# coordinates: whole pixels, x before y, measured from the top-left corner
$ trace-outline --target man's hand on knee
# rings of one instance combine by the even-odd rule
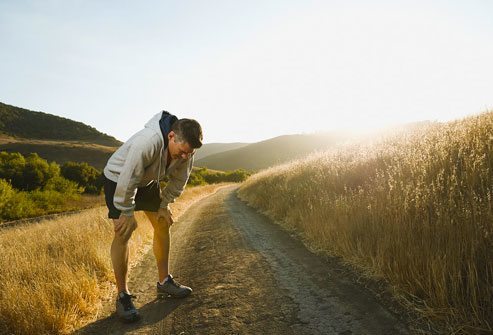
[[[160,208],[157,213],[157,218],[159,223],[166,223],[168,226],[169,228],[174,222],[173,215],[171,210],[168,205],[168,207],[166,208]]]
[[[137,227],[137,222],[134,216],[135,215],[130,216],[120,215],[119,219],[114,220],[114,229],[115,233],[122,237],[123,239],[128,240],[130,237],[132,233]]]

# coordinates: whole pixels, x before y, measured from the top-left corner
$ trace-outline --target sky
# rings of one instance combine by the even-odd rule
[[[139,130],[156,113],[165,109],[176,116],[197,119],[203,127],[204,143],[223,142],[255,142],[281,135],[327,131],[368,130],[404,123],[425,120],[446,121],[480,113],[493,108],[493,2],[488,0],[453,1],[399,1],[231,0],[134,1],[48,0],[44,1],[0,0],[0,102],[57,115],[86,123],[123,141]]]

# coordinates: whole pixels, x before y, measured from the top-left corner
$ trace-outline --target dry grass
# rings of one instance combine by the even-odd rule
[[[88,209],[100,206],[105,206],[105,202],[104,195],[100,195],[82,194],[78,200],[67,204],[68,206],[72,206],[75,208],[84,209]]]
[[[0,257],[0,333],[11,334],[65,334],[93,319],[101,307],[101,300],[114,292],[114,281],[109,252],[113,234],[112,223],[106,217],[107,212],[105,207],[99,207],[71,216],[20,227],[0,230],[0,246],[2,253]],[[143,252],[150,247],[152,236],[152,229],[144,214],[139,212],[136,217],[140,223],[130,242],[131,258],[136,263]],[[195,201],[217,190],[222,185],[209,185],[187,189],[173,206],[174,216],[178,216]]]
[[[249,178],[240,190],[240,196],[252,205],[265,211],[288,228],[299,231],[311,247],[339,256],[373,276],[386,279],[395,289],[395,293],[411,307],[449,333],[476,333],[493,331],[493,111],[443,125],[436,124],[389,138],[375,145],[355,146],[334,152],[318,154],[304,160],[269,169]]]

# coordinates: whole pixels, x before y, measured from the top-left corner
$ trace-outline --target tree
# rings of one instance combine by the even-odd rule
[[[241,182],[247,179],[249,175],[245,170],[241,169],[236,169],[238,170],[231,171],[226,173],[226,181],[231,182]]]
[[[14,187],[19,187],[16,185],[21,183],[22,176],[26,163],[25,157],[18,153],[10,153],[2,151],[0,154],[0,178],[10,181]]]
[[[7,205],[15,194],[15,191],[7,180],[1,179],[0,180],[0,218],[4,216],[4,213],[8,212],[7,211]]]
[[[189,177],[187,184],[191,186],[197,186],[204,185],[207,183],[201,174],[192,172]]]
[[[20,183],[19,188],[30,191],[44,187],[49,180],[54,177],[59,175],[60,169],[58,165],[55,162],[49,163],[44,159],[40,157],[35,153],[30,153],[26,158],[26,162]]]
[[[101,173],[95,168],[91,166],[85,162],[81,163],[73,162],[66,162],[61,168],[61,172],[62,176],[77,183],[80,186],[84,188],[86,193],[99,193],[102,187],[101,178]]]

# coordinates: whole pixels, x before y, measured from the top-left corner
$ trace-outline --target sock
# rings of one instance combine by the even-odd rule
[[[121,291],[122,292],[119,292],[118,296],[120,297],[118,298],[122,298],[126,296],[124,295],[130,295],[130,293],[126,291]]]
[[[159,283],[160,285],[164,285],[165,283],[171,279],[172,279],[172,277],[170,273],[169,275],[165,277],[165,279],[161,282],[160,280]]]

